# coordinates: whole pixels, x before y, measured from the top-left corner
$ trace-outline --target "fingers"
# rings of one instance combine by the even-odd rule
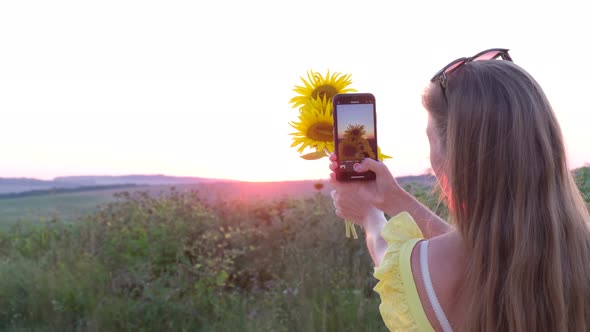
[[[337,183],[336,174],[334,173],[330,173],[330,183],[334,184]]]
[[[367,201],[359,197],[355,192],[346,189],[350,188],[342,188],[345,190],[332,190],[330,194],[333,200],[334,214],[340,218],[352,221],[356,223],[361,223],[364,218],[370,210],[371,206]]]
[[[329,165],[330,170],[334,171],[336,170],[338,166],[337,159],[336,155],[333,153],[332,152],[329,156],[329,160],[331,161]]]
[[[332,190],[330,194],[333,200],[334,211],[336,215],[337,216],[341,218],[346,219],[346,217],[343,213],[340,206],[339,202],[340,198],[338,193],[336,190]]]
[[[381,169],[380,168],[382,163],[370,158],[365,158],[359,165],[358,163],[354,165],[354,168],[356,172],[366,172],[370,170],[377,173],[377,171]]]
[[[332,190],[330,193],[332,200],[333,205],[336,210],[340,209],[339,208],[340,202],[340,196],[337,190]]]
[[[331,174],[330,172],[330,181],[332,184],[336,184],[338,182],[336,178],[336,174],[335,173],[338,167],[336,156],[333,152],[329,157],[330,161],[329,168],[332,172]]]
[[[338,167],[338,163],[336,162],[331,162],[329,165],[330,170],[335,171],[336,171],[337,167]]]
[[[335,213],[338,217],[343,218],[344,218],[342,213],[340,209],[339,210],[338,200],[339,200],[337,191],[336,190],[332,190],[330,193],[331,197],[333,201],[333,205],[335,210]]]
[[[376,160],[370,158],[366,158],[359,164],[355,164],[354,167],[355,171],[360,173],[369,171],[373,171],[377,176],[381,178],[388,177],[392,177],[391,173],[385,164]]]

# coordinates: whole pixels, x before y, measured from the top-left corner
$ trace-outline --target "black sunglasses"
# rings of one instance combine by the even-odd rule
[[[433,82],[438,79],[442,88],[445,99],[446,100],[447,75],[459,68],[463,65],[471,61],[492,60],[496,59],[500,57],[504,60],[512,61],[512,59],[508,53],[509,49],[497,48],[493,48],[481,52],[471,57],[463,57],[455,60],[450,63],[437,72],[431,79],[430,81]]]

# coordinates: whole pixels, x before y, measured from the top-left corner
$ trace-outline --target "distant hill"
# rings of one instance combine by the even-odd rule
[[[76,176],[58,177],[53,180],[54,183],[58,185],[64,184],[66,185],[71,184],[96,186],[101,185],[117,185],[124,184],[147,185],[163,185],[186,184],[208,183],[219,182],[230,182],[230,180],[213,179],[196,177],[180,177],[163,175],[157,174],[159,175],[134,175],[112,176]]]
[[[204,198],[211,201],[228,200],[250,200],[283,198],[290,197],[294,198],[309,197],[318,192],[328,195],[333,188],[328,179],[318,180],[312,180],[260,182],[233,181],[192,177],[179,177],[160,175],[130,175],[126,176],[82,176],[62,177],[49,181],[30,179],[0,179],[0,200],[42,196],[46,195],[55,196],[67,195],[68,198],[75,194],[84,195],[93,192],[98,196],[102,197],[109,193],[128,191],[148,191],[154,194],[165,193],[172,187],[180,191],[196,190]],[[399,177],[398,181],[402,186],[409,183],[425,186],[431,186],[436,179],[430,175]]]
[[[229,181],[191,177],[177,177],[161,175],[131,175],[127,176],[96,176],[64,177],[49,181],[24,178],[0,178],[0,229],[19,220],[36,220],[40,217],[59,216],[71,221],[82,215],[96,210],[98,206],[116,200],[116,193],[144,191],[154,195],[168,194],[173,186],[175,191],[197,191],[200,197],[209,201],[243,201],[311,197],[317,193],[328,194],[333,188],[328,179],[318,180],[286,181],[276,182],[251,182]],[[431,175],[396,177],[401,186],[432,186],[437,179]],[[586,201],[590,203],[590,166],[575,170],[580,188],[584,189]]]
[[[425,186],[431,186],[435,184],[436,182],[436,178],[434,175],[426,174],[425,175],[405,176],[401,177],[397,177],[396,179],[400,185],[413,184],[417,184]]]
[[[139,186],[146,185],[152,186],[165,185],[194,184],[199,184],[219,182],[229,182],[229,180],[214,179],[195,177],[180,177],[161,175],[124,175],[122,176],[76,176],[58,177],[52,180],[42,180],[30,178],[0,178],[0,194],[19,193],[33,191],[45,191],[58,189],[75,189],[87,187],[112,186],[135,185]]]
[[[32,186],[41,185],[45,185],[53,181],[48,181],[36,179],[28,178],[0,178],[0,185],[28,185]]]
[[[270,196],[274,192],[298,193],[312,188],[319,180],[284,181],[268,182],[251,182],[195,177],[181,177],[156,174],[158,175],[87,176],[72,176],[58,177],[52,180],[42,180],[30,178],[0,178],[0,197],[15,197],[53,193],[96,190],[102,187],[106,189],[116,186],[122,187],[127,186],[163,186],[192,187],[197,184],[202,189],[207,188],[213,190],[215,194],[220,193],[234,197],[257,196]],[[430,185],[436,180],[430,175],[398,177],[397,179],[402,185],[408,183],[418,183],[424,185]],[[329,186],[328,180],[321,180],[326,190]]]
[[[57,187],[53,181],[49,181],[27,178],[0,178],[0,194],[13,193],[18,193],[27,191],[42,190],[46,190]],[[63,184],[63,188],[73,188],[78,187],[78,185],[72,184]]]
[[[18,192],[0,193],[0,199],[11,199],[28,197],[35,196],[52,195],[69,194],[82,193],[94,191],[119,191],[117,192],[132,190],[136,188],[143,188],[139,186],[134,184],[121,184],[119,185],[110,185],[88,186],[84,186],[72,188],[60,188],[40,189],[25,191]]]
[[[130,186],[145,187],[158,187],[175,186],[179,188],[198,188],[202,191],[211,191],[211,195],[238,197],[258,196],[268,198],[282,193],[293,194],[315,192],[315,183],[322,182],[324,186],[322,193],[332,189],[327,179],[323,180],[282,181],[272,182],[250,182],[194,177],[181,177],[156,174],[158,175],[133,175],[111,176],[74,176],[58,177],[52,180],[42,180],[30,178],[0,178],[0,196],[34,191],[33,195],[47,193],[54,191],[65,192],[97,190],[101,187],[110,188]],[[423,175],[397,177],[396,180],[403,186],[409,184],[416,184],[428,187],[436,183],[436,178],[428,173]],[[590,167],[583,167],[573,170],[575,175],[590,174]]]

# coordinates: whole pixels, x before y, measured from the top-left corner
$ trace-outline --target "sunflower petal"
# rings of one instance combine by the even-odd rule
[[[381,148],[379,146],[378,149],[378,158],[381,162],[382,161],[385,159],[391,159],[394,158],[388,155],[386,155],[381,152]]]
[[[331,99],[334,94],[341,93],[355,92],[357,90],[349,87],[352,82],[351,78],[351,74],[343,74],[339,72],[332,72],[328,70],[325,76],[318,72],[311,70],[307,70],[307,78],[300,76],[300,80],[304,84],[300,85],[295,85],[292,90],[297,95],[290,99],[289,103],[291,103],[293,108],[307,105],[309,99],[318,96],[327,96]]]

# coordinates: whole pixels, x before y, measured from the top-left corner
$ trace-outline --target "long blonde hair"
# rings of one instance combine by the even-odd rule
[[[562,134],[552,109],[543,91],[534,79],[520,67],[508,61],[479,61],[466,64],[449,76],[446,90],[447,100],[443,97],[443,91],[437,83],[432,84],[423,97],[423,103],[432,118],[442,143],[445,157],[444,173],[447,180],[451,218],[461,235],[469,254],[464,290],[467,301],[461,331],[590,331],[590,239],[588,210],[568,168]]]

